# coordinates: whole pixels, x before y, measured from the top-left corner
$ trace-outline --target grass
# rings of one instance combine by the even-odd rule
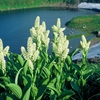
[[[100,31],[100,15],[91,15],[89,16],[81,16],[75,17],[70,21],[66,23],[66,26],[74,29],[80,30],[85,32],[90,33],[94,31]]]
[[[70,39],[78,38],[82,36],[81,32],[80,34],[78,34],[68,35],[67,38]],[[83,35],[88,36],[90,36],[94,34],[90,34],[86,33]]]
[[[53,0],[49,1],[43,0],[37,0],[29,4],[26,3],[28,2],[24,2],[24,4],[21,3],[21,4],[17,2],[13,3],[15,4],[10,4],[10,2],[12,1],[8,1],[9,4],[7,5],[6,6],[6,2],[2,4],[0,4],[0,9],[1,11],[8,10],[22,9],[25,8],[23,9],[27,8],[25,9],[30,8],[42,7],[46,6],[46,7],[50,5],[55,6],[59,4],[60,3],[62,3],[62,0]]]

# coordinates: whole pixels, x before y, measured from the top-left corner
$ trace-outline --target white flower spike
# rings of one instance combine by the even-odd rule
[[[91,41],[87,42],[87,41],[84,35],[82,35],[82,41],[80,41],[80,44],[82,48],[83,49],[87,51],[89,48]]]
[[[35,22],[34,27],[31,28],[30,31],[31,36],[33,40],[36,44],[38,49],[41,50],[42,50],[43,47],[46,47],[47,48],[49,44],[50,40],[49,36],[48,38],[50,31],[48,30],[46,30],[46,24],[43,20],[42,25],[40,25],[40,18],[41,17],[37,16]]]
[[[4,57],[6,56],[9,50],[9,46],[6,46],[3,50],[3,43],[1,39],[0,40],[0,68],[4,74],[6,70],[6,62]]]
[[[63,32],[65,29],[66,28],[61,28],[61,21],[59,17],[57,20],[57,25],[55,26],[54,24],[52,27],[53,32],[59,33],[58,34]]]
[[[27,43],[27,52],[23,46],[21,47],[21,51],[24,58],[24,59],[28,61],[29,66],[33,71],[34,67],[33,69],[33,63],[31,62],[35,62],[37,59],[39,55],[39,51],[37,50],[36,49],[36,44],[34,42],[33,44],[32,37],[29,37]]]

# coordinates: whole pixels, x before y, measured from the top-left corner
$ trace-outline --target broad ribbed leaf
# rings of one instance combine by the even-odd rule
[[[50,70],[45,67],[44,66],[43,70],[47,77],[48,75],[48,78],[51,74]]]
[[[13,83],[11,83],[6,86],[10,89],[8,90],[11,90],[14,95],[19,99],[21,99],[22,95],[22,89],[17,85]]]

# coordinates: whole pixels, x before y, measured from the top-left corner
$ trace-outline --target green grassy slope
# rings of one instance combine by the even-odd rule
[[[0,0],[0,9],[1,11],[6,10],[17,9],[21,9],[25,8],[23,9],[28,8],[39,7],[43,6],[47,6],[51,4],[54,5],[60,2],[64,2],[61,0]]]
[[[90,33],[94,31],[100,31],[100,15],[92,15],[88,16],[79,16],[74,18],[70,21],[66,23],[66,26],[71,28],[83,31]]]

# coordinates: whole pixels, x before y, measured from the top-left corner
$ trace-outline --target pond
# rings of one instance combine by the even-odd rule
[[[80,9],[74,10],[59,10],[43,9],[26,9],[28,10],[22,9],[24,10],[8,11],[0,12],[0,38],[3,40],[4,46],[10,46],[10,51],[16,53],[21,53],[20,48],[22,47],[20,46],[25,46],[25,48],[27,44],[27,40],[30,35],[30,31],[29,33],[30,28],[34,25],[35,18],[38,16],[40,16],[41,20],[41,22],[44,21],[46,22],[47,28],[49,31],[50,29],[50,35],[49,35],[52,40],[53,36],[52,32],[51,27],[56,24],[57,18],[60,18],[61,20],[61,24],[62,22],[61,26],[64,27],[66,27],[66,30],[64,32],[66,35],[70,33],[70,29],[65,26],[65,23],[73,18],[73,17],[78,16],[90,15],[94,14],[98,14],[99,13],[94,11],[88,10],[84,10]],[[80,39],[80,38],[76,39],[70,40],[70,46],[73,48],[77,47],[77,44]],[[79,32],[75,30],[74,33],[78,33]],[[88,37],[91,38],[93,37]]]

